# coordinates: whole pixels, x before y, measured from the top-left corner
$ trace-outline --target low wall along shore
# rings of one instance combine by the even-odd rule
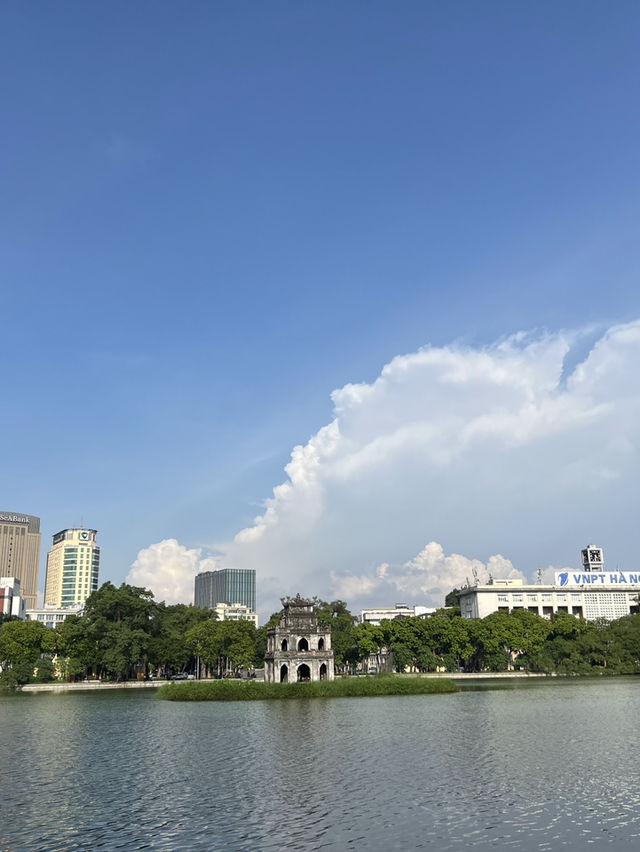
[[[19,691],[27,693],[66,692],[76,692],[121,689],[155,689],[171,682],[164,680],[154,681],[133,681],[114,683],[105,683],[98,681],[91,681],[71,683],[59,682],[54,682],[42,684],[28,684],[21,687]],[[399,678],[406,679],[411,678],[443,680],[450,680],[457,682],[492,679],[526,679],[556,677],[545,673],[510,672],[453,673],[449,672],[433,673],[419,673],[408,675],[395,675]],[[352,678],[339,678],[343,681],[348,681]],[[203,680],[198,683],[216,682]],[[184,686],[190,686],[194,682],[190,682]]]
[[[53,682],[41,684],[26,684],[19,688],[19,691],[29,693],[54,692],[70,692],[93,691],[121,689],[127,689],[156,688],[169,682],[165,680],[158,681],[133,681],[114,683],[103,683],[99,681],[91,681],[71,683],[59,682]]]

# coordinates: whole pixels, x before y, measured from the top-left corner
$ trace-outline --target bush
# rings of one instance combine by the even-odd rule
[[[457,692],[458,688],[451,680],[443,679],[402,678],[387,675],[367,678],[354,678],[308,683],[267,683],[251,681],[245,682],[222,680],[165,684],[158,690],[157,698],[174,701],[198,701],[277,700],[348,697],[365,697],[395,695],[434,694]]]

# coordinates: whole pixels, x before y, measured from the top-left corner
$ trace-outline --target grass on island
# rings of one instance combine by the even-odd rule
[[[457,692],[459,688],[449,679],[439,679],[404,678],[390,675],[381,675],[372,677],[353,677],[327,681],[300,683],[268,683],[252,681],[224,680],[212,680],[184,683],[174,683],[163,685],[157,693],[157,698],[173,701],[221,701],[350,697],[359,697],[448,693]]]

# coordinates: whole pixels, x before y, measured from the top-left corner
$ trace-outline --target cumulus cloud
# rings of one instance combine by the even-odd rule
[[[513,567],[532,580],[539,566],[577,563],[580,548],[592,540],[604,545],[618,562],[635,550],[635,484],[638,472],[640,393],[640,321],[608,328],[592,343],[593,330],[536,334],[523,332],[485,347],[450,346],[430,347],[394,358],[372,383],[349,384],[333,392],[333,418],[304,444],[293,449],[284,482],[277,486],[252,524],[220,547],[232,565],[255,568],[285,593],[339,594],[353,603],[387,591],[434,600],[481,566],[496,576]],[[381,556],[391,560],[386,569],[380,563]],[[455,553],[476,554],[476,559]]]
[[[223,554],[220,565],[257,569],[259,608],[264,615],[277,608],[279,595],[300,593],[345,598],[355,611],[365,603],[392,604],[399,595],[409,603],[441,603],[448,590],[474,576],[518,574],[534,581],[538,567],[579,565],[580,549],[592,541],[604,547],[609,563],[625,567],[635,555],[640,436],[640,321],[636,321],[606,329],[550,333],[520,333],[485,347],[432,346],[394,358],[372,383],[350,383],[332,393],[333,415],[304,445],[294,447],[282,483],[276,486],[253,523],[227,542],[212,542]],[[169,600],[177,588],[190,593],[201,555],[170,540],[141,551],[131,574]]]
[[[164,600],[167,604],[182,603],[193,603],[194,587],[194,578],[199,571],[214,570],[218,567],[216,559],[212,557],[203,558],[201,549],[189,549],[181,544],[175,539],[167,539],[140,550],[125,581],[129,584],[150,589],[158,601]]]
[[[526,580],[523,574],[514,567],[511,561],[498,554],[490,557],[487,563],[458,554],[445,555],[443,547],[433,540],[425,546],[417,556],[401,565],[395,566],[385,562],[378,566],[372,574],[358,576],[349,574],[337,575],[334,571],[330,574],[332,593],[338,597],[360,601],[378,599],[387,604],[401,598],[428,605],[442,606],[446,595],[451,589],[476,582],[484,583],[493,578],[518,578]]]

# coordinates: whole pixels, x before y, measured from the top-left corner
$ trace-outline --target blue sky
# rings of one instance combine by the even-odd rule
[[[330,393],[350,383],[372,383],[392,358],[428,345],[478,351],[524,329],[541,338],[575,328],[565,366],[579,364],[608,329],[638,318],[638,116],[640,8],[634,3],[221,3],[4,4],[0,16],[3,105],[0,234],[3,375],[0,486],[2,508],[41,515],[44,552],[54,531],[80,522],[100,530],[104,579],[122,582],[140,551],[171,538],[183,548],[246,564],[228,543],[262,513],[296,445],[304,445],[333,419]],[[505,549],[498,527],[491,540],[466,535],[470,519],[456,510],[455,494],[442,482],[442,499],[451,503],[451,525],[430,525],[419,505],[372,542],[366,529],[367,489],[353,481],[337,502],[350,522],[333,534],[328,567],[315,566],[301,592],[329,595],[342,588],[324,581],[343,553],[342,573],[360,576],[387,561],[403,565],[431,540],[483,562]],[[254,552],[246,558],[269,580],[272,598],[304,575],[305,551],[283,545],[278,554]],[[544,557],[532,553],[529,530],[503,556],[529,575],[536,559],[568,561],[587,543],[556,532],[548,536]],[[600,545],[620,561],[633,559],[632,527]],[[544,497],[528,506],[538,542],[545,537]],[[389,473],[390,513],[402,506],[403,481]],[[307,547],[318,553],[324,542],[319,527],[308,534]]]

